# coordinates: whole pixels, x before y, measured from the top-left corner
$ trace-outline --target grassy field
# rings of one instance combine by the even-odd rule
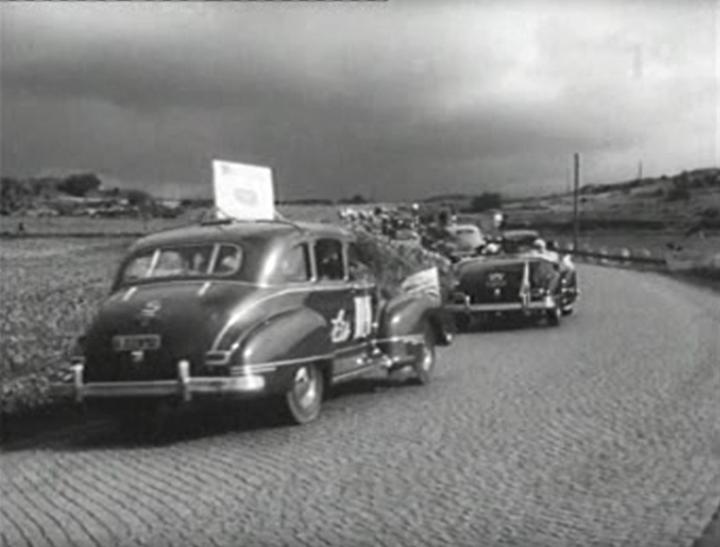
[[[144,220],[140,218],[93,218],[85,216],[67,217],[0,216],[0,233],[9,234],[17,234],[20,223],[28,235],[56,235],[61,238],[70,235],[84,236],[97,235],[106,235],[110,236],[129,235],[133,236],[196,223],[202,216],[204,210],[189,210],[179,217],[171,219],[155,218]],[[279,212],[284,216],[293,220],[302,220],[320,222],[336,222],[338,218],[337,213],[339,207],[329,206],[310,206],[293,205],[278,207]]]
[[[108,291],[112,273],[130,240],[120,238],[69,238],[61,239],[29,238],[0,241],[0,299],[3,304],[3,313],[0,319],[0,380],[2,384],[3,410],[13,410],[5,407],[37,399],[26,392],[44,391],[43,384],[63,359],[73,340],[85,327]],[[25,378],[21,384],[12,381],[19,378]]]

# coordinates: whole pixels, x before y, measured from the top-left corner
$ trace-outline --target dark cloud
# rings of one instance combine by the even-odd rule
[[[564,187],[567,159],[574,150],[593,155],[594,178],[608,180],[630,176],[640,156],[660,170],[689,168],[719,160],[712,122],[717,89],[712,74],[712,2],[655,7],[604,1],[573,11],[563,2],[513,4],[512,8],[499,3],[233,3],[94,3],[58,6],[50,3],[1,6],[2,171],[26,173],[53,168],[91,168],[128,184],[155,184],[158,188],[209,189],[209,161],[214,157],[272,165],[284,197],[320,195],[337,197],[362,191],[388,198],[500,188],[518,192]]]

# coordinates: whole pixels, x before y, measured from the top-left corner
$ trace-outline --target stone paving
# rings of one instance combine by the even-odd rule
[[[171,432],[158,443],[138,442],[99,420],[7,444],[0,458],[0,535],[3,545],[171,545],[406,546],[466,545],[569,546],[573,545],[690,546],[706,526],[720,499],[720,314],[717,297],[657,276],[581,266],[583,295],[577,313],[557,328],[541,326],[467,333],[439,353],[436,381],[424,387],[377,380],[358,381],[341,387],[325,406],[320,420],[303,428],[279,425],[268,405],[231,405],[202,408],[176,417]]]

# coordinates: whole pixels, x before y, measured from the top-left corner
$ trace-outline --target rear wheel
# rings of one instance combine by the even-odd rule
[[[436,358],[435,343],[435,335],[430,325],[426,323],[423,336],[423,342],[419,350],[418,355],[413,365],[415,376],[415,381],[422,385],[428,384],[431,380],[432,374],[434,370]]]
[[[297,369],[294,375],[292,385],[285,395],[286,406],[289,416],[293,422],[300,425],[308,423],[314,420],[319,416],[323,397],[324,385],[324,380],[322,372],[315,363],[304,365]]]

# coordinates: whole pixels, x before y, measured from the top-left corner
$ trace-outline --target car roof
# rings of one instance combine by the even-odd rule
[[[474,232],[480,232],[480,228],[474,224],[467,223],[465,224],[455,224],[448,227],[448,230],[452,232],[457,232],[461,230],[466,230],[470,229]]]
[[[507,230],[502,233],[502,237],[506,239],[516,239],[531,238],[531,237],[535,238],[539,237],[539,232],[536,230]]]
[[[322,223],[279,221],[213,221],[208,223],[195,224],[154,233],[141,238],[133,245],[134,249],[141,248],[183,244],[223,241],[230,243],[239,243],[249,238],[256,239],[275,240],[293,236],[298,237],[320,238],[324,237],[342,239],[352,239],[352,234],[346,230],[336,225]]]

